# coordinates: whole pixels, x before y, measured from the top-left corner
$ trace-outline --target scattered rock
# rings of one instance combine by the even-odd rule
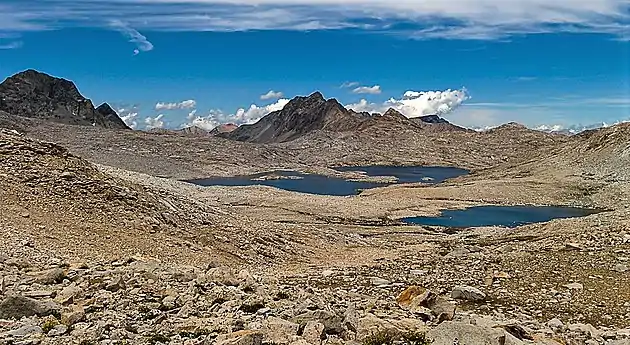
[[[581,283],[576,282],[574,283],[567,284],[564,286],[570,290],[583,290],[584,287],[583,286]]]
[[[376,277],[372,277],[371,279],[370,277],[371,284],[375,286],[381,286],[390,285],[391,283],[390,281],[382,278]]]
[[[476,288],[468,286],[456,286],[451,293],[451,297],[454,299],[461,299],[471,301],[482,301],[486,299],[486,294]]]

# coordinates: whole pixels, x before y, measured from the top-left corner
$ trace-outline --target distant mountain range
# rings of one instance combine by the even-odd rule
[[[81,95],[75,84],[70,81],[52,76],[33,70],[27,70],[6,79],[0,86],[0,111],[16,116],[27,118],[46,120],[73,125],[89,125],[117,129],[130,129],[113,109],[107,103],[95,108],[92,102]]]
[[[406,130],[439,132],[458,131],[492,131],[495,127],[469,129],[458,126],[437,115],[409,118],[394,109],[390,109],[383,114],[362,112],[357,112],[346,108],[335,99],[326,99],[319,91],[307,96],[298,96],[289,101],[283,109],[269,113],[256,123],[238,126],[233,124],[223,124],[210,131],[196,127],[190,127],[178,130],[169,130],[163,129],[151,131],[157,133],[178,133],[191,136],[218,136],[232,140],[261,143],[271,143],[291,141],[316,131],[341,132],[364,132],[371,131],[378,134],[388,131]],[[85,125],[116,129],[130,129],[111,106],[105,103],[95,108],[90,100],[82,96],[73,82],[30,69],[10,77],[0,84],[0,126],[14,128],[22,128],[26,119],[34,119],[50,121],[73,125]],[[579,125],[566,127],[558,126],[540,126],[533,129],[543,132],[570,135],[593,129],[608,126],[604,123],[585,126]],[[524,126],[510,123],[499,127],[505,127]]]
[[[307,97],[297,97],[291,100],[283,109],[270,113],[254,124],[243,125],[231,131],[217,134],[223,137],[234,140],[261,143],[285,142],[293,140],[315,131],[345,132],[356,131],[365,131],[385,126],[389,127],[394,126],[416,130],[424,130],[429,129],[443,131],[466,131],[467,129],[451,124],[446,120],[436,115],[432,115],[415,118],[408,118],[394,109],[390,109],[383,114],[359,113],[344,107],[335,99],[325,99],[320,92],[316,92]]]

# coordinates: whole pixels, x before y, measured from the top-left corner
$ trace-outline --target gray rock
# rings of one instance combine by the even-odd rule
[[[40,301],[26,297],[17,295],[12,295],[6,297],[0,304],[0,319],[19,319],[23,317],[38,316],[59,315],[60,306],[51,301]]]
[[[388,280],[377,277],[372,277],[371,279],[370,277],[371,284],[377,286],[388,285],[392,283]]]
[[[553,319],[552,319],[547,322],[547,326],[551,328],[553,330],[560,330],[564,328],[564,323],[560,320],[556,318],[555,318]]]
[[[486,294],[476,288],[469,286],[456,286],[451,293],[451,297],[455,299],[461,299],[471,301],[482,301],[486,299]]]
[[[440,296],[435,296],[427,301],[427,305],[430,310],[436,315],[438,322],[447,321],[453,320],[455,313],[456,309],[456,305],[448,301],[444,298]]]
[[[616,264],[613,270],[620,273],[624,273],[628,271],[629,269],[627,265],[623,264]]]
[[[56,326],[47,333],[48,336],[51,337],[59,336],[63,335],[68,331],[68,327],[66,325],[62,324]]]
[[[354,303],[350,303],[344,314],[343,326],[348,330],[354,332],[358,331],[357,330],[358,324],[358,313],[357,311]]]
[[[301,326],[305,326],[309,321],[314,321],[322,323],[325,327],[325,332],[331,334],[339,334],[344,331],[343,324],[343,319],[339,316],[330,312],[322,310],[316,310],[304,313],[294,317],[292,321],[301,325]]]
[[[119,276],[115,278],[105,286],[105,290],[112,292],[116,292],[120,290],[125,288],[125,284],[123,278]]]
[[[47,285],[56,284],[62,282],[65,277],[65,271],[60,268],[51,269],[39,272],[30,273],[28,274],[35,277],[35,282],[39,284]]]
[[[35,335],[42,334],[43,332],[42,328],[38,326],[30,325],[25,325],[15,330],[9,331],[8,334],[9,335],[13,337],[21,337],[19,338]]]
[[[431,345],[451,345],[455,344],[476,345],[502,345],[506,343],[506,334],[503,330],[494,328],[482,327],[460,322],[446,321],[427,332],[427,337],[433,341]]]

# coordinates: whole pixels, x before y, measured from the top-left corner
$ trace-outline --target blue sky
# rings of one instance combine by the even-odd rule
[[[409,0],[395,4],[384,0],[297,0],[232,0],[228,1],[196,0],[1,0],[0,15],[0,76],[7,76],[30,67],[75,81],[83,94],[98,103],[108,101],[139,128],[195,124],[210,127],[222,122],[251,122],[286,103],[285,99],[319,90],[358,110],[381,111],[392,105],[410,117],[438,111],[453,122],[476,128],[514,121],[533,126],[573,125],[630,120],[630,3],[626,0],[450,0]]]

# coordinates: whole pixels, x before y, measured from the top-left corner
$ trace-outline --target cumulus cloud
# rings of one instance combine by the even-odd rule
[[[371,103],[364,99],[354,104],[347,105],[347,108],[360,112],[381,113],[385,112],[388,108],[393,108],[408,117],[416,117],[428,115],[444,115],[449,113],[458,108],[464,102],[470,98],[466,89],[456,90],[449,89],[444,91],[428,91],[424,92],[412,91],[405,92],[401,99],[391,98],[383,103]]]
[[[134,55],[137,55],[141,52],[146,52],[150,51],[154,49],[153,45],[146,37],[136,30],[132,28],[127,24],[119,20],[115,20],[110,22],[110,26],[115,30],[119,32],[129,39],[129,42],[134,43],[137,47],[134,51]]]
[[[196,126],[207,130],[211,130],[221,124],[232,123],[238,125],[251,124],[256,122],[269,113],[280,110],[289,102],[289,99],[280,99],[274,103],[264,106],[259,106],[255,104],[250,105],[248,108],[240,108],[234,113],[225,113],[220,110],[212,110],[205,116],[198,116],[196,111],[191,112],[187,118],[187,122],[180,127],[185,127]]]
[[[380,85],[375,85],[371,87],[365,86],[356,87],[352,92],[356,94],[381,94],[382,92]]]
[[[161,129],[165,127],[166,125],[165,121],[163,120],[164,116],[165,115],[161,114],[154,117],[146,117],[144,121],[145,127],[146,130],[157,129]]]
[[[284,95],[282,92],[278,92],[271,90],[265,94],[261,95],[260,98],[262,100],[267,100],[278,99],[284,97]]]
[[[187,100],[177,103],[172,103],[158,102],[155,106],[155,110],[167,110],[188,109],[192,109],[196,107],[196,101],[194,100]]]

